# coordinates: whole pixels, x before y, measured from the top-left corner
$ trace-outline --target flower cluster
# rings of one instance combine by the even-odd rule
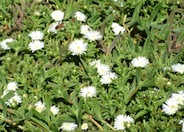
[[[97,67],[97,72],[101,77],[100,82],[103,84],[110,84],[112,81],[113,80],[117,78],[117,75],[113,72],[111,72],[111,70],[109,66],[101,63],[100,60],[95,60],[91,62],[90,65],[95,67],[96,69]]]
[[[16,91],[18,87],[18,83],[16,82],[9,82],[7,85],[7,87],[4,91],[2,96],[0,97],[3,98],[7,93],[8,95],[9,91],[14,91],[13,96],[14,97],[11,97],[8,101],[4,102],[9,106],[12,107],[10,106],[14,107],[20,104],[21,102],[22,104],[22,98],[18,95]]]
[[[38,30],[34,31],[33,31],[27,35],[32,39],[32,42],[29,43],[29,49],[33,52],[37,51],[38,50],[42,50],[40,49],[44,48],[44,42],[40,41],[43,39],[44,35],[44,33],[40,31],[36,31]]]
[[[45,103],[41,102],[43,101],[39,101],[34,104],[35,108],[36,111],[40,113],[44,111],[46,108]],[[59,108],[55,106],[51,106],[53,107],[50,107],[50,111],[53,115],[57,115],[59,111]]]
[[[177,111],[181,109],[180,105],[184,105],[184,91],[180,91],[177,93],[173,93],[169,99],[165,101],[165,102],[162,106],[162,108],[163,112],[169,115],[174,115]]]
[[[90,41],[94,41],[102,39],[102,36],[99,31],[96,31],[92,29],[87,25],[82,25],[81,28],[81,32],[80,33],[85,36],[83,37],[86,38]]]
[[[126,126],[128,128],[132,125],[130,124],[134,122],[134,119],[128,115],[125,115],[121,114],[123,115],[118,115],[115,120],[114,124],[114,128],[117,130],[124,130],[125,132]]]
[[[0,47],[4,50],[8,50],[12,48],[6,43],[10,43],[14,41],[14,39],[13,38],[9,38],[7,39],[6,39],[0,42]]]
[[[56,10],[52,12],[51,15],[52,19],[56,20],[54,21],[56,22],[51,23],[47,31],[47,32],[51,32],[56,33],[58,32],[57,27],[58,26],[62,23],[64,16],[64,12],[63,12],[59,10]]]

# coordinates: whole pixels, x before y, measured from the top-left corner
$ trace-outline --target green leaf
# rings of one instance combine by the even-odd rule
[[[44,130],[46,132],[50,132],[49,127],[43,122],[33,117],[31,117],[31,119],[35,124],[41,128],[43,129],[41,130]]]
[[[131,21],[131,23],[130,21],[127,25],[130,27],[134,25],[137,21],[139,19],[139,15],[142,7],[142,2],[139,2],[135,8],[133,14]]]
[[[180,33],[180,35],[178,37],[176,42],[178,43],[179,41],[179,44],[182,40],[183,42],[184,36],[184,32]]]
[[[158,3],[153,9],[150,17],[148,20],[148,25],[149,23],[148,28],[148,30],[150,26],[154,19],[157,15],[162,5],[162,3]]]
[[[26,120],[24,121],[25,125],[24,131],[28,131],[35,132],[36,130],[35,126],[30,123],[30,122]],[[26,129],[26,127],[27,127],[27,128]]]
[[[3,118],[6,118],[7,111],[7,107],[3,99],[0,98],[0,106],[3,112],[2,111]]]
[[[8,91],[8,93],[4,96],[3,96],[2,100],[5,102],[11,98],[12,98],[12,97],[14,93],[14,91]]]
[[[65,13],[65,17],[64,18],[65,20],[70,18],[72,15],[73,17],[73,15],[76,11],[77,10],[76,5],[75,3],[70,3],[67,7]]]
[[[151,78],[153,79],[147,81],[140,85],[142,86],[139,87],[146,87],[153,86],[155,82],[155,78]]]
[[[94,118],[95,118],[100,121],[103,119],[101,113],[100,105],[98,100],[97,99],[93,99],[93,104],[91,104],[91,107],[92,111],[94,114],[93,113]]]
[[[32,111],[33,115],[40,119],[45,121],[45,122],[49,123],[49,121],[47,117],[46,116],[48,115],[44,115],[38,112],[34,109],[32,109]]]
[[[179,53],[172,59],[171,64],[175,64],[179,62],[179,60],[183,57],[183,53],[181,52]]]
[[[141,67],[137,67],[139,68],[136,68],[136,74],[137,84],[138,86],[141,80]]]
[[[128,95],[125,99],[125,103],[127,104],[130,100],[133,95],[137,92],[140,87],[138,86],[136,86],[136,79],[134,78],[131,89]]]
[[[143,50],[145,51],[149,49],[150,47],[150,38],[149,35],[146,39],[145,43],[144,44]]]
[[[3,84],[6,85],[6,79],[2,71],[0,71],[0,79]]]
[[[135,115],[135,119],[137,119],[143,116],[149,112],[146,110],[142,110],[140,111]]]

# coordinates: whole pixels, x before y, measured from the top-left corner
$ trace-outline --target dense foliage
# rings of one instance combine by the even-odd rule
[[[138,131],[145,132],[164,131],[175,132],[183,130],[180,122],[184,117],[184,111],[182,103],[178,111],[170,115],[164,112],[163,105],[174,93],[184,90],[184,83],[183,79],[184,68],[179,72],[173,68],[176,63],[184,64],[184,45],[183,41],[184,35],[184,2],[180,0],[89,0],[0,0],[0,39],[1,43],[0,56],[0,111],[1,109],[0,131],[10,131],[55,132],[65,130],[61,127],[64,122],[72,122],[78,125],[75,131],[82,131],[81,127],[83,123],[88,123],[88,132],[102,131],[107,132],[112,131],[116,131],[114,124],[115,120],[118,115],[128,115],[132,117],[134,121],[130,124],[125,124],[126,131],[134,132]],[[103,75],[98,68],[91,64],[91,63],[99,59],[101,64],[108,65],[114,76],[110,83],[106,84],[101,79]],[[37,30],[44,33],[43,39],[44,45],[40,50],[33,50],[28,46],[33,40],[29,36],[31,32]],[[81,54],[77,53],[74,55],[68,46],[77,39],[81,39],[88,44],[87,49]],[[64,12],[64,19],[55,27],[57,32],[49,32],[50,26],[54,21],[51,15],[54,10],[59,10]],[[102,37],[97,40],[90,40],[89,36],[81,34],[81,25],[87,25],[92,29],[101,33]],[[150,63],[143,67],[136,67],[131,60],[141,56],[146,57]],[[83,97],[81,92],[82,88],[92,86],[96,88],[95,96]],[[114,34],[111,26],[113,22],[117,23],[126,29],[123,33]],[[86,21],[79,21],[74,17],[76,11],[82,12],[87,16]],[[15,82],[16,89],[6,91],[10,82]],[[2,46],[7,38],[13,38],[13,42],[7,42],[9,50]],[[11,102],[12,97],[17,94],[20,98],[19,103]],[[49,109],[53,106],[59,107],[59,111],[56,115]],[[43,111],[37,107],[39,101],[44,104]]]

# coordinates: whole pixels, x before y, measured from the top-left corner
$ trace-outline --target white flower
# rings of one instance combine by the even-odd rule
[[[179,105],[175,102],[174,101],[172,98],[170,98],[165,102],[166,103],[162,105],[162,108],[163,112],[164,112],[169,115],[173,115],[180,109]]]
[[[9,38],[7,39],[6,39],[0,42],[0,47],[5,50],[8,50],[12,48],[8,45],[6,44],[9,43],[10,43],[14,41],[14,39],[13,38]]]
[[[80,29],[82,31],[80,33],[84,35],[88,33],[91,29],[88,25],[82,25]]]
[[[8,82],[7,89],[8,90],[16,91],[16,90],[18,87],[18,83],[16,82],[10,82],[9,84]]]
[[[52,115],[57,115],[58,111],[59,113],[59,108],[55,106],[52,106],[50,109],[50,111],[54,114]]]
[[[102,64],[98,64],[100,65],[96,65],[97,71],[98,74],[101,75],[101,76],[106,74],[110,72],[110,67],[108,65]]]
[[[21,103],[22,103],[22,98],[16,93],[14,93],[14,96],[7,101],[6,104],[9,106],[16,106]]]
[[[78,125],[76,123],[70,122],[64,122],[60,128],[61,129],[65,131],[74,131]]]
[[[171,97],[171,98],[175,103],[180,105],[184,105],[184,92],[182,91],[181,91],[177,93],[173,93]]]
[[[83,130],[87,130],[88,128],[88,124],[87,123],[83,123],[81,126],[82,131]]]
[[[51,26],[50,24],[48,29],[47,32],[49,32],[57,33],[57,31],[56,27],[57,27],[59,23],[60,22],[55,22],[51,24]]]
[[[171,66],[173,72],[177,72],[181,74],[183,74],[184,72],[184,64],[183,64],[177,63],[179,64],[175,64]]]
[[[90,66],[94,66],[97,67],[101,64],[100,60],[92,60],[94,61],[90,62]]]
[[[92,86],[90,86],[82,88],[79,94],[81,96],[85,98],[88,97],[95,97],[96,95],[96,88]]]
[[[29,49],[33,52],[37,51],[38,50],[42,50],[40,49],[44,48],[44,42],[40,41],[33,41],[29,43]]]
[[[125,130],[126,126],[129,127],[130,127],[131,123],[135,122],[134,121],[134,119],[128,115],[118,115],[115,120],[114,124],[114,128],[117,130]]]
[[[121,31],[121,34],[123,34],[125,30],[125,28],[121,26],[117,23],[113,22],[111,26],[113,31],[115,35],[118,35]]]
[[[45,104],[40,101],[39,101],[36,103],[35,103],[34,107],[35,105],[35,110],[40,113],[44,110],[46,109]]]
[[[169,67],[163,67],[163,71],[168,71],[172,68]]]
[[[85,42],[82,40],[77,39],[75,40],[74,41],[70,43],[69,47],[69,51],[73,52],[72,53],[72,55],[80,55],[85,54],[85,53],[87,49],[87,43],[83,43]]]
[[[131,61],[131,64],[135,67],[145,67],[149,64],[149,60],[145,57],[139,56],[141,57],[135,58]]]
[[[59,10],[56,10],[52,12],[51,15],[52,19],[54,19],[56,21],[60,21],[61,22],[63,20],[64,16],[64,12],[63,12]]]
[[[77,11],[74,16],[78,21],[81,21],[85,22],[86,20],[86,15],[84,13]]]
[[[109,84],[113,81],[112,80],[117,78],[116,74],[112,72],[108,72],[110,73],[105,74],[101,77],[100,82],[103,84]]]
[[[179,124],[182,124],[182,132],[184,132],[184,119],[182,120],[180,120]]]
[[[84,38],[86,38],[90,40],[91,41],[99,40],[102,39],[102,34],[101,36],[100,32],[92,30],[89,31],[85,33],[87,34],[84,34]]]
[[[35,30],[37,31],[33,31],[27,35],[33,40],[42,40],[44,36],[44,33],[41,31]]]

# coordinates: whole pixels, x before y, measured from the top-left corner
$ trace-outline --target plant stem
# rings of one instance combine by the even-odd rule
[[[14,126],[16,126],[20,129],[23,130],[23,126],[19,125],[18,125],[10,119],[6,118],[1,119],[8,123]]]
[[[103,131],[103,129],[101,125],[97,122],[95,121],[91,115],[86,114],[87,118],[93,123],[102,131]]]
[[[14,114],[14,111],[12,109],[8,108],[7,107],[7,112],[10,112],[8,113]],[[0,110],[3,110],[3,108],[4,107],[0,106]]]
[[[116,131],[113,126],[112,126],[104,120],[101,121],[114,131]]]

